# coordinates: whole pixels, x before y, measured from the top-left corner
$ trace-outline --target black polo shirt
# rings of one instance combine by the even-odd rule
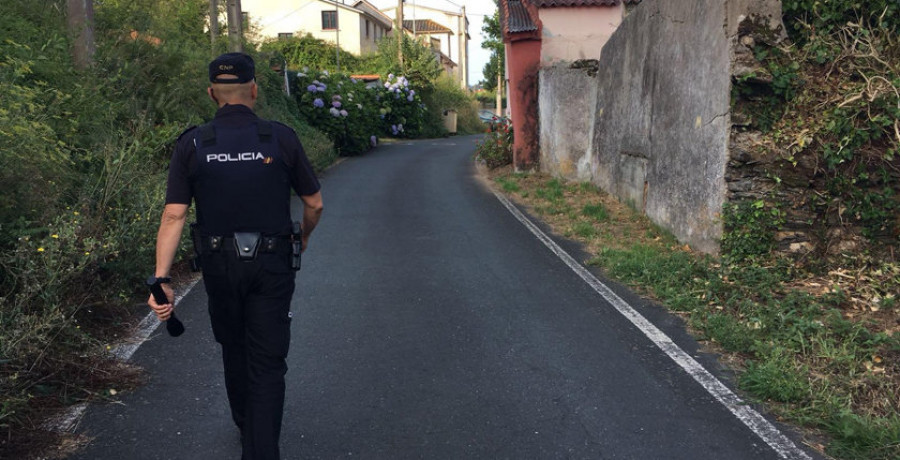
[[[196,126],[184,132],[178,139],[170,164],[166,196],[166,204],[191,204],[193,197],[191,184],[199,167],[195,144]],[[312,195],[320,191],[320,185],[299,139],[292,128],[277,122],[272,122],[273,130],[277,140],[283,161],[290,172],[291,187],[300,196]],[[259,119],[251,109],[243,105],[226,105],[217,111],[213,123],[218,128],[235,128],[257,123]]]
[[[218,110],[212,122],[214,139],[202,139],[197,127],[189,129],[178,138],[169,168],[169,179],[166,191],[166,203],[190,204],[195,200],[197,205],[197,221],[202,233],[224,235],[238,231],[259,231],[265,234],[285,234],[290,232],[291,218],[289,193],[291,188],[300,196],[312,195],[319,191],[319,183],[296,135],[292,129],[280,123],[270,121],[271,134],[264,138],[260,131],[260,119],[248,107],[241,105],[226,105]],[[272,143],[272,135],[278,143]]]

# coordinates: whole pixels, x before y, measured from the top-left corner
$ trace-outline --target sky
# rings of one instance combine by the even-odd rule
[[[480,47],[483,40],[481,29],[484,17],[493,15],[496,10],[496,6],[493,0],[405,0],[404,9],[404,16],[413,17],[415,6],[425,6],[450,11],[459,12],[461,6],[465,5],[467,16],[469,20],[469,85],[475,85],[484,78],[482,72],[485,65],[489,60],[491,52]],[[368,0],[374,5],[380,8],[396,7],[398,0]]]

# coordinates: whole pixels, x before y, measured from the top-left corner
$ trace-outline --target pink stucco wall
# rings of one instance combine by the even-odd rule
[[[542,37],[541,60],[542,66],[551,65],[560,61],[566,61],[570,62],[582,59],[599,59],[602,48],[616,30],[622,21],[624,13],[624,5],[604,7],[566,7],[544,8],[540,9],[540,19],[543,24]]]
[[[514,165],[517,171],[534,169],[538,163],[539,153],[538,94],[537,95],[540,64],[541,41],[525,39],[511,42],[506,47],[507,55],[509,86],[509,97],[508,101],[514,132],[513,155]]]

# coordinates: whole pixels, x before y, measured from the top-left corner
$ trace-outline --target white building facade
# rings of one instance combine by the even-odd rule
[[[356,55],[370,54],[377,51],[377,41],[390,35],[393,27],[391,19],[365,0],[342,1],[322,0],[242,0],[242,9],[259,28],[259,33],[266,38],[282,38],[309,34],[316,38],[340,45],[341,49]]]

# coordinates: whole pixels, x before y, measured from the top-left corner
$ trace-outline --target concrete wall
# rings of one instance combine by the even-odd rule
[[[594,140],[594,179],[597,184],[644,212],[656,223],[670,230],[681,240],[702,251],[717,253],[722,232],[720,215],[725,197],[725,172],[730,126],[730,42],[725,32],[725,0],[682,0],[678,2],[649,0],[633,11],[608,43],[600,60],[598,101]]]
[[[726,177],[731,131],[731,109],[730,98],[732,67],[740,32],[750,22],[766,24],[777,35],[782,34],[779,0],[645,0],[632,10],[603,48],[596,77],[589,77],[578,70],[556,67],[541,70],[541,168],[564,178],[583,180],[586,176],[601,188],[628,203],[696,249],[717,254],[722,233],[721,213],[727,194]],[[584,99],[596,98],[591,102],[581,102],[564,94],[566,88],[574,88]],[[587,129],[575,119],[580,116],[591,118],[593,129]],[[596,84],[596,92],[588,91],[586,84]],[[593,116],[587,105],[594,103]],[[583,170],[589,163],[590,176]],[[587,158],[579,152],[589,151]]]
[[[587,59],[598,59],[603,46],[617,29],[623,19],[624,5],[604,7],[568,7],[542,8],[539,15],[542,25],[542,50],[541,54],[543,66],[553,65],[561,61],[570,62]]]
[[[541,68],[539,79],[540,159],[543,170],[559,177],[578,182],[587,182],[592,179],[591,166],[593,133],[598,87],[595,77],[581,69],[573,69],[567,65]]]

